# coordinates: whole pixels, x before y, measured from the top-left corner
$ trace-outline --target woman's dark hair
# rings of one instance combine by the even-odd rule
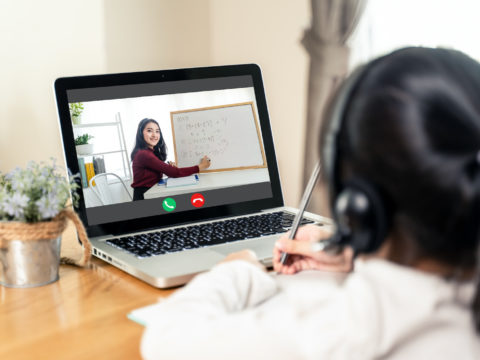
[[[152,123],[156,124],[160,130],[160,137],[159,141],[156,146],[154,146],[153,152],[161,161],[165,161],[167,157],[167,148],[159,125],[157,121],[149,118],[146,118],[141,120],[138,126],[135,141],[135,145],[132,151],[131,156],[131,160],[132,162],[138,150],[143,149],[147,149],[148,146],[144,139],[143,131],[148,123]]]
[[[470,270],[479,264],[477,250],[479,245],[480,197],[480,64],[463,53],[454,50],[423,48],[405,48],[380,58],[369,64],[349,99],[344,122],[338,139],[341,167],[356,175],[370,180],[388,196],[393,208],[393,227],[415,242],[417,259],[423,257],[434,258],[457,269]],[[479,282],[473,308],[477,331],[480,331],[480,301]]]

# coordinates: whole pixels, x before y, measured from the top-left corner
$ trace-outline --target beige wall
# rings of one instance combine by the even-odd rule
[[[253,62],[260,65],[263,73],[270,118],[275,142],[278,162],[286,204],[296,207],[301,195],[301,180],[304,154],[303,145],[305,127],[307,76],[308,58],[300,42],[304,28],[309,24],[309,1],[273,0],[244,0],[240,1],[230,0],[212,0],[212,10],[211,33],[214,64]]]
[[[103,10],[101,2],[96,0],[74,1],[52,0],[45,1],[23,0],[1,0],[0,5],[0,155],[0,171],[5,172],[16,166],[23,166],[30,160],[47,160],[51,157],[63,159],[55,108],[53,92],[53,80],[59,76],[105,71],[105,56],[103,40]]]
[[[47,160],[51,156],[62,159],[62,151],[58,129],[52,86],[54,79],[60,76],[195,66],[256,62],[262,67],[286,203],[295,206],[301,194],[301,182],[306,94],[307,56],[298,41],[309,20],[309,1],[273,0],[134,0],[44,0],[1,0],[0,5],[0,80],[0,171],[6,172],[15,166],[23,166],[30,160]]]
[[[210,12],[210,0],[104,0],[105,24],[105,48],[108,72],[123,72],[199,66],[211,65]]]

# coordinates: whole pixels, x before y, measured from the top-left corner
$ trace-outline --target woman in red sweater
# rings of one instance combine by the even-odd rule
[[[160,181],[164,174],[170,177],[179,177],[188,176],[206,169],[210,166],[210,160],[206,155],[202,158],[199,164],[191,167],[178,168],[174,164],[165,162],[167,155],[166,145],[161,132],[158,122],[152,119],[146,118],[141,120],[138,126],[135,145],[131,155],[133,174],[133,183],[130,185],[134,188],[133,200],[143,200],[145,192]]]

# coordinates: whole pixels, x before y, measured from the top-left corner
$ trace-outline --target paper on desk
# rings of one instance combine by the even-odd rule
[[[167,187],[174,187],[190,185],[196,185],[198,182],[198,175],[191,175],[189,176],[182,177],[176,178],[168,178],[167,181]]]
[[[127,318],[143,326],[147,325],[149,319],[157,318],[156,315],[160,308],[159,305],[162,301],[163,299],[158,303],[157,303],[143,307],[132,310],[131,312],[127,314]]]

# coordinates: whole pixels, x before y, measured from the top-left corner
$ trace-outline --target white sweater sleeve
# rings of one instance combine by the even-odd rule
[[[242,260],[216,266],[209,272],[198,276],[188,285],[160,303],[147,325],[141,344],[141,354],[146,360],[163,359],[222,359],[235,360],[271,359],[280,360],[305,359],[369,359],[362,337],[364,326],[354,325],[366,322],[351,315],[347,309],[365,303],[360,296],[344,296],[330,285],[325,289],[323,281],[316,276],[312,279],[307,279],[304,285],[298,275],[288,284],[265,273],[255,266]],[[362,319],[369,314],[362,308],[360,312]],[[353,343],[348,338],[361,340]]]
[[[207,273],[198,275],[184,288],[178,291],[164,301],[159,303],[152,319],[149,320],[141,343],[141,354],[146,359],[158,359],[221,358],[217,345],[222,343],[222,339],[230,339],[231,324],[225,322],[225,318],[242,310],[255,306],[273,296],[277,291],[277,286],[275,280],[257,267],[245,261],[235,261],[218,265]],[[229,347],[228,352],[236,351]]]

